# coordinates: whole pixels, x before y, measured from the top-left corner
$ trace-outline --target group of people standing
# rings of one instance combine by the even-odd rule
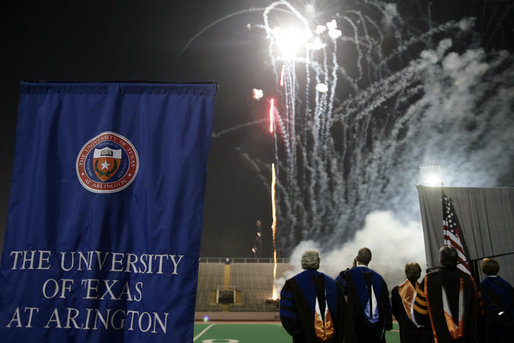
[[[405,266],[406,280],[392,289],[390,299],[387,285],[382,276],[368,267],[372,257],[371,249],[361,248],[353,262],[353,267],[343,271],[334,279],[318,271],[321,259],[317,250],[309,249],[304,252],[301,259],[302,272],[287,280],[281,291],[280,306],[280,316],[283,327],[293,337],[293,343],[326,342],[371,343],[385,342],[385,332],[392,329],[393,315],[400,327],[400,339],[402,343],[414,342],[418,343],[431,342],[439,343],[454,342],[514,342],[514,290],[508,282],[498,276],[499,264],[495,259],[483,258],[481,265],[482,270],[487,276],[478,286],[470,275],[457,268],[457,252],[454,247],[442,246],[439,253],[441,267],[426,274],[422,282],[418,283],[421,273],[420,265],[412,261]]]

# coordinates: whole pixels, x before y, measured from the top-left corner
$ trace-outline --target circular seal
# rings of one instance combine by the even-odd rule
[[[106,131],[89,140],[82,148],[79,153],[76,160],[76,170],[78,178],[83,187],[92,192],[97,193],[112,193],[121,191],[130,185],[137,175],[139,167],[139,159],[138,154],[135,148],[129,140],[123,136],[114,132]]]

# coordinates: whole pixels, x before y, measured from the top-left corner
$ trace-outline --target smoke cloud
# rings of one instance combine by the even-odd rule
[[[396,217],[393,212],[377,211],[366,216],[364,227],[356,233],[352,240],[342,244],[339,248],[327,250],[318,242],[312,240],[300,242],[294,249],[290,258],[290,263],[298,268],[286,271],[277,281],[277,286],[281,287],[286,279],[301,271],[300,264],[300,258],[305,250],[311,248],[316,249],[320,252],[321,260],[320,270],[330,276],[335,278],[341,271],[351,267],[354,258],[360,248],[367,247],[371,249],[373,257],[369,267],[382,275],[386,281],[390,289],[405,279],[404,270],[405,264],[409,262],[418,262],[423,270],[426,266],[423,232],[420,223],[414,221],[406,222]]]

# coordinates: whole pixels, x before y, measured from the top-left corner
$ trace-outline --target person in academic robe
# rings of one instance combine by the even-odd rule
[[[320,261],[319,252],[313,249],[307,249],[301,257],[301,265],[304,271],[287,280],[280,293],[280,317],[283,327],[292,337],[294,343],[309,343],[313,342],[339,343],[343,341],[342,317],[345,305],[344,297],[335,280],[325,274],[318,271]]]
[[[481,306],[479,326],[480,336],[480,341],[484,343],[505,343],[514,341],[514,290],[510,283],[497,275],[500,269],[499,263],[494,258],[484,258],[481,263],[481,271],[488,276],[482,280],[479,287]]]
[[[431,332],[425,328],[417,326],[412,320],[412,308],[414,297],[416,293],[416,287],[419,287],[418,280],[421,274],[421,268],[419,264],[415,262],[405,264],[405,270],[406,280],[402,283],[392,289],[391,298],[392,312],[399,325],[400,331],[400,343],[427,343],[433,341]]]
[[[416,291],[414,306],[414,318],[416,323],[432,330],[435,343],[449,343],[453,342],[468,343],[477,343],[477,333],[478,297],[474,281],[470,275],[457,268],[458,253],[454,247],[444,246],[439,249],[439,254],[441,267],[434,271],[426,274],[424,279]]]
[[[382,276],[368,267],[372,254],[370,248],[361,248],[354,260],[354,266],[350,269],[341,272],[335,280],[343,290],[347,301],[344,319],[346,343],[366,343],[385,342],[385,331],[392,329],[392,315],[388,289],[387,285]]]

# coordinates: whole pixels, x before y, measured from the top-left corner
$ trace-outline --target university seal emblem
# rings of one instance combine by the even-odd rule
[[[135,148],[127,138],[114,132],[103,132],[90,140],[84,145],[77,156],[76,165],[76,170],[78,178],[83,187],[92,192],[97,193],[112,193],[121,191],[130,185],[138,173],[139,165],[139,160],[137,152]]]

